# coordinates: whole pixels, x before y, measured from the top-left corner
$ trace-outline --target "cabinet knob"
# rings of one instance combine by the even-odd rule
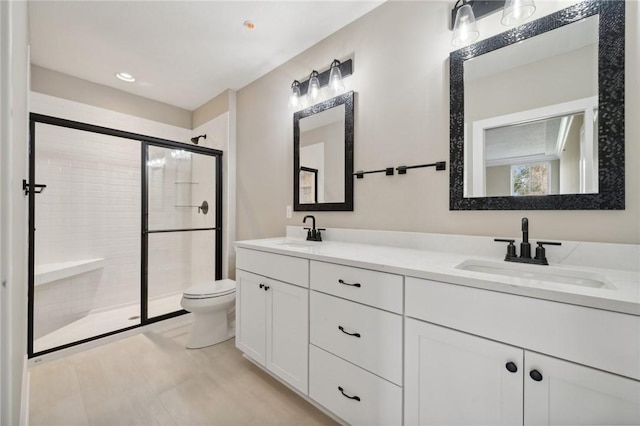
[[[259,288],[262,288],[260,289],[264,288],[265,285],[262,283],[260,283],[259,286]]]
[[[505,366],[508,371],[512,373],[516,373],[518,369],[515,363],[511,362],[507,362]]]
[[[541,373],[537,370],[533,369],[535,370],[531,370],[529,376],[535,381],[542,381],[543,377]]]
[[[269,290],[270,286],[266,285],[265,284],[264,289],[265,291]]]
[[[338,390],[340,391],[342,395],[349,399],[356,400],[354,401],[359,401],[361,400],[359,396],[350,396],[345,393],[343,388],[340,386],[338,386]]]

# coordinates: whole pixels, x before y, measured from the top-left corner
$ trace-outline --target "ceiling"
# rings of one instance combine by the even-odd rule
[[[29,11],[32,64],[193,111],[227,89],[238,90],[380,5],[383,1],[350,1],[346,0],[324,1],[101,1],[29,1]],[[116,72],[126,72],[136,77],[136,83],[126,83],[115,78]],[[256,26],[252,31],[242,24],[248,19]],[[327,58],[327,66],[333,58]]]

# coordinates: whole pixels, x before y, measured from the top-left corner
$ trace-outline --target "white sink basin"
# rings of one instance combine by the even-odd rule
[[[539,265],[535,265],[505,262],[496,262],[470,259],[464,261],[455,267],[456,269],[498,275],[513,277],[532,280],[574,285],[593,288],[601,288],[616,289],[605,277],[597,274],[585,271]]]

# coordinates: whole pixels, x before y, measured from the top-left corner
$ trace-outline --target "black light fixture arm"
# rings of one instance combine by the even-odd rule
[[[332,66],[337,66],[340,70],[341,74],[343,78],[352,74],[352,59],[349,59],[343,62],[334,59]],[[330,68],[320,73],[314,70],[317,74],[318,79],[320,84],[320,88],[328,85],[330,72],[331,67]],[[300,96],[307,94],[308,90],[310,76],[307,80],[299,81]],[[338,65],[334,65],[337,61]],[[294,84],[297,80],[294,80]]]

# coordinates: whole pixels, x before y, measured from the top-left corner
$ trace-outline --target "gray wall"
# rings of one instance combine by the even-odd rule
[[[312,69],[325,70],[333,59],[354,58],[354,74],[344,80],[347,88],[357,91],[355,106],[355,170],[366,170],[444,160],[449,160],[449,57],[451,36],[446,17],[450,14],[451,2],[413,2],[394,1],[386,3],[239,91],[238,96],[237,239],[259,238],[284,235],[286,225],[300,225],[304,212],[298,212],[288,221],[285,216],[285,207],[293,204],[293,167],[292,112],[287,108],[288,90],[294,79],[304,80]],[[626,243],[640,243],[640,205],[638,188],[640,163],[640,120],[632,119],[640,114],[638,2],[627,2],[626,67],[626,204],[626,211],[449,211],[449,172],[437,172],[433,169],[410,170],[405,176],[370,175],[354,182],[355,212],[315,212],[319,226],[499,236],[519,236],[519,219],[527,215],[531,221],[531,237]]]
[[[35,65],[31,65],[31,90],[40,93],[111,110],[188,129],[192,129],[192,113],[184,109],[135,95],[113,88],[95,83]]]

